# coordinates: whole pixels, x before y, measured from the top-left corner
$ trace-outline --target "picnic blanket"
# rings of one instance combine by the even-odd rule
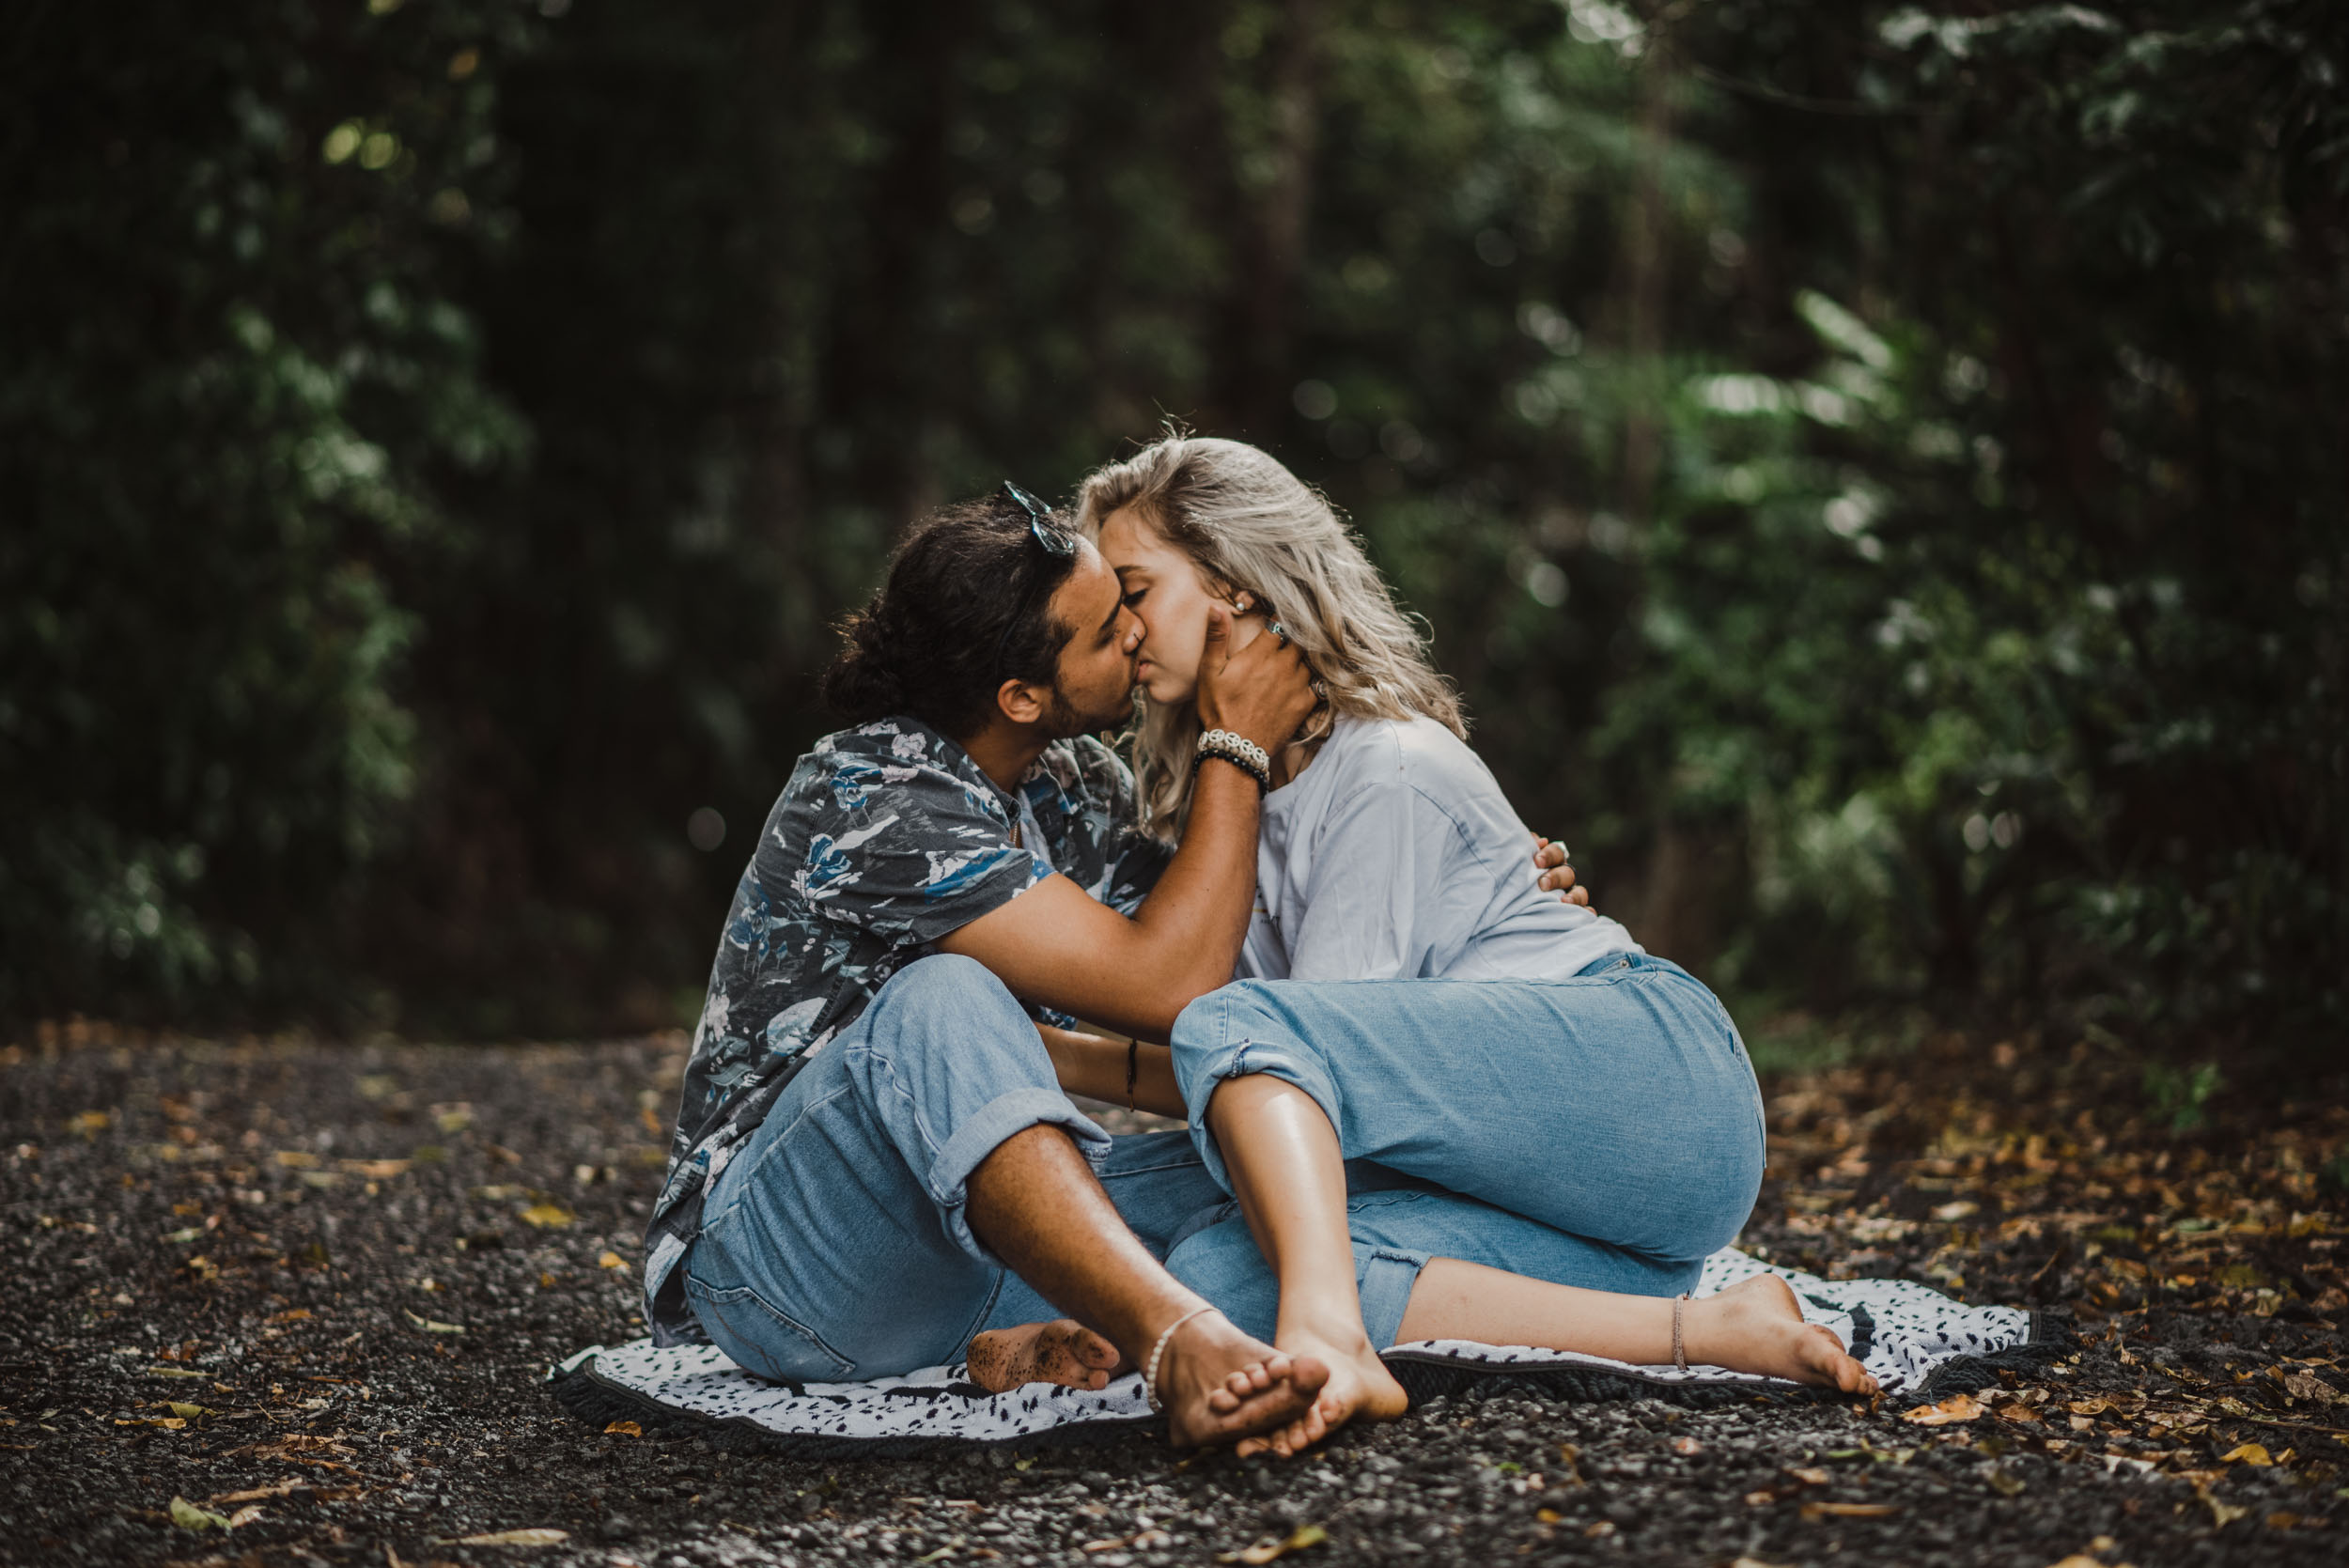
[[[552,1391],[570,1412],[596,1424],[632,1421],[645,1432],[691,1430],[719,1444],[784,1451],[806,1456],[903,1456],[960,1445],[1041,1446],[1089,1442],[1164,1420],[1148,1412],[1137,1373],[1097,1391],[1038,1384],[992,1394],[969,1382],[960,1363],[862,1383],[774,1383],[749,1374],[713,1346],[658,1348],[641,1340],[613,1347],[589,1346],[552,1369]],[[1931,1399],[1993,1382],[1999,1367],[2041,1361],[2060,1348],[2058,1332],[2033,1311],[1966,1306],[1922,1284],[1899,1281],[1828,1281],[1726,1249],[1706,1260],[1695,1295],[1710,1295],[1761,1272],[1777,1273],[1793,1287],[1809,1321],[1828,1326],[1895,1399]],[[1650,1398],[1695,1406],[1756,1395],[1815,1399],[1822,1391],[1777,1379],[1709,1367],[1641,1366],[1568,1352],[1430,1340],[1394,1346],[1382,1357],[1416,1404],[1439,1396],[1508,1390],[1561,1401]]]

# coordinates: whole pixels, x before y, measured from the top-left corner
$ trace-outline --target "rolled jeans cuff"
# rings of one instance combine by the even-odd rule
[[[967,1218],[967,1183],[972,1172],[1007,1140],[1033,1126],[1059,1126],[1072,1136],[1090,1165],[1097,1170],[1111,1150],[1111,1136],[1082,1113],[1060,1092],[1031,1086],[1008,1091],[964,1119],[932,1159],[925,1181],[952,1239],[969,1255],[990,1265],[1004,1266],[970,1230]]]
[[[1294,1086],[1315,1100],[1334,1129],[1340,1126],[1341,1102],[1337,1085],[1317,1058],[1293,1052],[1280,1046],[1243,1038],[1197,1054],[1178,1049],[1176,1063],[1189,1115],[1192,1140],[1211,1178],[1227,1193],[1235,1190],[1206,1118],[1208,1105],[1219,1084],[1232,1078],[1255,1075],[1270,1076]]]
[[[1384,1350],[1397,1343],[1401,1324],[1419,1273],[1430,1260],[1429,1254],[1380,1246],[1373,1247],[1356,1243],[1358,1284],[1363,1326],[1373,1350]]]

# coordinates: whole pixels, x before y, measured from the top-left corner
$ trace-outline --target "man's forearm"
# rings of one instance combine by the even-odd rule
[[[1135,1048],[1136,1083],[1130,1100],[1126,1086],[1128,1042],[1037,1024],[1061,1085],[1066,1093],[1179,1119],[1188,1114],[1172,1067],[1171,1051],[1164,1046],[1143,1044]]]
[[[1181,843],[1155,887],[1132,917],[1163,967],[1156,992],[1170,1002],[1167,1025],[1187,1002],[1227,983],[1237,963],[1253,903],[1260,794],[1254,780],[1236,767],[1212,758],[1201,767]]]

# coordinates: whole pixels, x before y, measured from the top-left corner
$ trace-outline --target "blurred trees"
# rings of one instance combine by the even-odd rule
[[[1572,841],[1607,903],[1653,945],[1747,991],[1824,1005],[1890,994],[2083,999],[2192,1026],[2339,1018],[2342,963],[2343,210],[2349,22],[2313,0],[2136,8],[1714,4],[1227,0],[1178,12],[1050,0],[858,7],[820,0],[362,0],[325,8],[249,1],[130,24],[38,2],[12,15],[0,120],[0,444],[13,517],[0,550],[0,1009],[314,1016],[473,1031],[600,1029],[659,1022],[697,987],[723,889],[793,755],[826,726],[810,680],[905,518],[1009,474],[1053,490],[1173,417],[1267,444],[1350,512],[1468,690],[1481,747],[1532,821]]]

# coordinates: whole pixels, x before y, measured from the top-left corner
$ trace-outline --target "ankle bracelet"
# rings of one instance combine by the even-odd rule
[[[1684,1292],[1672,1301],[1672,1358],[1675,1368],[1684,1374],[1690,1369],[1685,1354],[1683,1332],[1683,1316],[1684,1307],[1691,1298],[1690,1294]]]
[[[1176,1329],[1193,1318],[1215,1310],[1210,1304],[1191,1311],[1169,1324],[1158,1338],[1147,1358],[1143,1371],[1143,1389],[1148,1407],[1154,1414],[1162,1411],[1163,1406],[1157,1390],[1159,1369],[1163,1353]]]

